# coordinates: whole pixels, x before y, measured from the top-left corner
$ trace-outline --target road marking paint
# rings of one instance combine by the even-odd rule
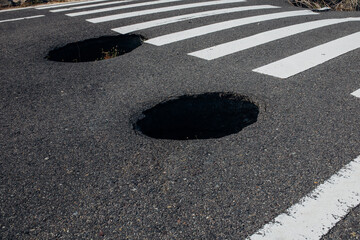
[[[160,46],[171,43],[200,36],[211,33],[245,25],[253,23],[256,23],[271,20],[279,19],[288,17],[292,17],[309,15],[313,15],[318,14],[308,10],[302,10],[298,11],[294,11],[275,13],[263,15],[249,17],[232,20],[217,23],[204,26],[182,31],[169,34],[161,36],[145,41],[147,43],[154,44],[152,45]]]
[[[252,10],[279,8],[281,8],[277,6],[267,5],[254,5],[256,6],[235,7],[216,10],[206,11],[177,16],[149,21],[131,25],[121,27],[112,29],[113,31],[124,34],[126,33],[133,32],[137,30],[145,29],[169,24],[188,20],[193,19],[217,15],[238,12]]]
[[[339,56],[348,52],[356,49],[360,47],[360,32],[355,33],[332,41],[307,50],[280,60],[261,67],[253,70],[255,72],[256,72],[276,77],[284,79],[292,76]]]
[[[127,18],[146,15],[163,12],[173,11],[177,10],[193,8],[199,7],[210,6],[218,5],[222,4],[235,3],[245,2],[247,0],[218,0],[216,1],[212,1],[196,3],[186,4],[173,6],[154,9],[144,10],[134,12],[126,13],[119,14],[102,17],[95,18],[91,19],[87,19],[87,21],[94,23],[104,22],[109,21]]]
[[[360,98],[360,89],[357,90],[350,94],[356,97]]]
[[[329,19],[320,20],[303,23],[280,28],[264,32],[244,38],[215,46],[194,52],[187,54],[189,55],[208,60],[212,60],[228,55],[248,49],[256,46],[287,37],[307,31],[331,25],[352,21],[360,21],[360,17],[356,18]]]
[[[7,22],[9,22],[23,20],[31,19],[36,18],[43,17],[46,15],[34,15],[36,16],[31,16],[27,17],[17,18],[2,20],[0,20],[0,23]]]
[[[132,8],[146,6],[161,4],[166,3],[177,2],[182,1],[184,0],[159,0],[155,1],[145,2],[133,4],[122,6],[113,7],[97,9],[95,10],[91,10],[78,12],[67,14],[66,15],[71,17],[78,16],[86,15],[91,14],[105,12],[117,10]]]
[[[273,221],[267,224],[261,229],[251,236],[246,239],[251,240],[257,240],[264,239],[269,240],[310,239],[312,240],[319,239],[324,235],[353,208],[360,204],[360,155],[357,158],[348,164],[309,194],[303,198],[296,204],[291,207],[284,213],[275,218]]]
[[[124,0],[120,1],[115,1],[103,3],[99,3],[93,4],[82,6],[78,6],[74,7],[66,8],[51,10],[49,11],[52,12],[58,12],[69,11],[74,10],[87,8],[98,7],[110,5],[125,3],[130,2],[137,1],[135,0]]]
[[[65,7],[69,6],[80,5],[91,3],[97,2],[101,2],[110,1],[108,0],[86,0],[88,1],[72,2],[67,3],[53,4],[47,5],[39,7],[34,8],[38,10],[39,10],[55,8]]]

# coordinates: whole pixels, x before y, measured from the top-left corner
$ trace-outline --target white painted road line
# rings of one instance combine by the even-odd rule
[[[68,3],[52,4],[44,6],[38,7],[35,9],[41,10],[46,9],[57,8],[70,6],[79,5],[87,4],[91,3],[100,2],[110,1],[108,0],[87,0],[89,1],[73,2]]]
[[[298,11],[294,11],[275,13],[263,15],[249,17],[226,21],[195,28],[183,31],[173,33],[161,36],[145,41],[147,43],[154,44],[152,45],[160,46],[171,43],[200,36],[211,33],[245,25],[253,23],[256,23],[265,21],[298,16],[313,15],[318,14],[308,10],[302,10]]]
[[[43,17],[46,15],[37,15],[33,16],[19,18],[9,19],[4,20],[0,20],[0,23],[7,22],[9,22],[23,20],[31,19],[36,18]]]
[[[309,69],[334,58],[360,47],[360,32],[355,33],[332,41],[307,50],[280,60],[261,67],[253,70],[255,72],[256,72],[276,77],[284,79],[292,76]]]
[[[286,213],[281,214],[253,235],[247,238],[249,240],[298,240],[302,239],[313,240],[319,239],[324,235],[353,208],[360,204],[360,155],[357,158],[348,164],[324,183],[318,186],[315,190],[305,197],[301,199],[299,203],[289,208]]]
[[[314,21],[293,25],[272,30],[264,32],[244,38],[226,43],[215,46],[194,52],[187,54],[189,55],[208,60],[212,60],[215,59],[251,48],[256,46],[287,37],[307,31],[331,25],[352,21],[360,21],[360,17],[356,18],[329,19],[327,19]]]
[[[124,3],[136,1],[134,0],[124,0],[120,1],[115,1],[103,3],[90,4],[90,5],[81,6],[66,8],[51,10],[49,11],[52,12],[59,12],[75,10],[80,9],[89,8],[105,6],[111,5]]]
[[[166,3],[177,2],[182,1],[184,0],[159,0],[155,1],[145,2],[133,4],[122,6],[105,8],[93,10],[84,11],[67,14],[65,15],[72,17],[85,15],[98,13],[111,11],[125,9],[138,7],[154,5]]]
[[[145,10],[127,13],[118,14],[90,19],[86,20],[93,23],[97,23],[115,20],[127,18],[140,16],[158,13],[163,12],[174,11],[184,9],[194,8],[208,6],[221,5],[219,4],[237,3],[244,2],[247,0],[219,0],[215,1],[212,1],[196,3],[186,4],[173,6],[154,9]]]
[[[169,24],[188,20],[193,19],[205,17],[217,15],[237,12],[253,10],[267,9],[276,8],[280,8],[280,7],[268,5],[254,5],[256,6],[235,7],[216,10],[206,11],[177,16],[149,21],[131,25],[121,27],[112,29],[113,31],[124,34],[126,33],[133,32],[139,30],[165,25]]]
[[[359,98],[360,98],[360,89],[359,89],[354,92],[350,94],[356,97]]]

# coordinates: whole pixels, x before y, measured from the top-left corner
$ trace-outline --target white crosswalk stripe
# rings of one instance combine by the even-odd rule
[[[40,10],[56,8],[66,7],[70,6],[81,5],[92,3],[98,2],[102,2],[111,1],[109,0],[88,0],[90,1],[74,2],[67,3],[55,4],[51,4],[48,6],[44,6],[38,7],[35,9]]]
[[[146,2],[133,4],[121,6],[105,8],[100,8],[100,9],[84,11],[67,14],[65,15],[72,17],[86,15],[98,13],[113,11],[118,10],[133,8],[145,6],[149,6],[154,5],[166,3],[177,2],[182,1],[184,0],[158,0],[156,1]]]
[[[315,47],[310,49],[285,58],[261,67],[252,71],[264,74],[280,78],[287,78],[309,69],[327,61],[334,58],[353,50],[360,48],[360,32],[355,33],[332,41]]]
[[[264,32],[251,36],[230,42],[208,48],[194,52],[188,54],[197,57],[208,60],[212,60],[215,59],[244,50],[255,47],[256,46],[287,37],[307,31],[323,27],[346,22],[353,21],[360,21],[360,18],[344,18],[340,19],[326,19],[314,21],[293,25]]]
[[[145,42],[158,46],[160,46],[175,42],[200,36],[207,34],[216,32],[253,23],[255,23],[283,18],[300,16],[313,15],[318,14],[308,10],[301,10],[299,11],[294,11],[275,13],[244,18],[236,19],[208,25],[187,30],[173,33],[161,36],[151,39],[150,39]]]
[[[354,97],[360,98],[360,89],[357,90],[351,93],[351,95],[356,96]]]
[[[54,10],[50,10],[50,12],[59,12],[75,10],[80,9],[90,8],[106,6],[111,5],[126,3],[135,1],[137,0],[124,0],[120,1],[115,1],[103,3],[99,3],[82,6],[79,6],[67,8],[56,9]]]
[[[249,6],[229,8],[222,9],[209,11],[199,12],[190,14],[182,15],[166,18],[159,19],[151,21],[138,23],[138,24],[129,25],[122,27],[111,29],[114,31],[123,34],[133,32],[139,30],[155,27],[187,20],[205,17],[223,14],[239,12],[243,11],[256,10],[265,9],[278,8],[280,7],[268,5],[257,5],[255,6]]]
[[[330,178],[301,200],[290,208],[284,213],[275,218],[274,221],[267,224],[260,230],[253,235],[247,238],[247,240],[265,240],[294,239],[303,240],[307,239],[311,240],[320,239],[353,208],[360,204],[360,156],[359,156],[344,167]]]
[[[176,11],[184,9],[194,8],[207,6],[222,5],[220,4],[236,3],[245,2],[245,0],[219,0],[215,1],[211,1],[196,3],[186,4],[160,8],[155,9],[145,10],[127,13],[117,14],[108,16],[89,19],[86,20],[93,23],[97,23],[110,21],[127,18],[131,17],[135,17],[164,12],[175,11]]]

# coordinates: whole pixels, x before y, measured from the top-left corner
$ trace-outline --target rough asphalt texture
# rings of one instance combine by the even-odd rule
[[[331,26],[307,32],[212,61],[208,61],[185,55],[187,53],[275,28],[318,19],[352,16],[360,17],[360,12],[328,12],[318,15],[283,19],[248,25],[160,47],[144,44],[130,53],[110,60],[84,63],[64,63],[48,61],[44,58],[50,50],[68,43],[108,35],[116,35],[109,29],[132,23],[174,15],[173,12],[96,24],[86,22],[87,16],[72,18],[45,10],[27,10],[0,13],[0,20],[42,14],[47,17],[0,24],[1,122],[0,128],[1,160],[0,173],[1,239],[244,239],[280,214],[360,154],[360,100],[349,94],[360,88],[360,49],[356,50],[287,79],[283,80],[252,72],[254,68],[343,36],[360,31],[360,24],[355,22]],[[177,96],[221,91],[238,93],[251,97],[260,107],[258,121],[238,133],[217,139],[182,141],[152,139],[134,131],[132,125],[142,111],[160,102]],[[251,11],[192,20],[136,32],[148,38],[220,21],[280,11],[274,10]],[[360,210],[358,206],[323,239],[360,239]],[[281,6],[283,10],[299,10],[283,0],[254,0],[243,5],[270,4]],[[200,9],[181,10],[181,14],[196,12]]]

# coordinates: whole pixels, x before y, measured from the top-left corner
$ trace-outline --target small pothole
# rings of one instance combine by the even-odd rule
[[[105,60],[119,56],[129,52],[142,45],[144,39],[145,38],[139,35],[132,34],[130,35],[106,36],[97,38],[84,40],[79,42],[70,43],[62,47],[51,50],[47,56],[47,59],[54,61],[65,62],[85,62]]]
[[[244,128],[256,122],[259,112],[259,107],[252,101],[248,97],[231,93],[217,93],[208,93],[197,95],[186,95],[164,102],[160,103],[149,109],[144,111],[142,117],[133,125],[135,129],[150,137],[158,139],[186,140],[195,139],[203,139],[220,138],[232,134],[240,132]]]

